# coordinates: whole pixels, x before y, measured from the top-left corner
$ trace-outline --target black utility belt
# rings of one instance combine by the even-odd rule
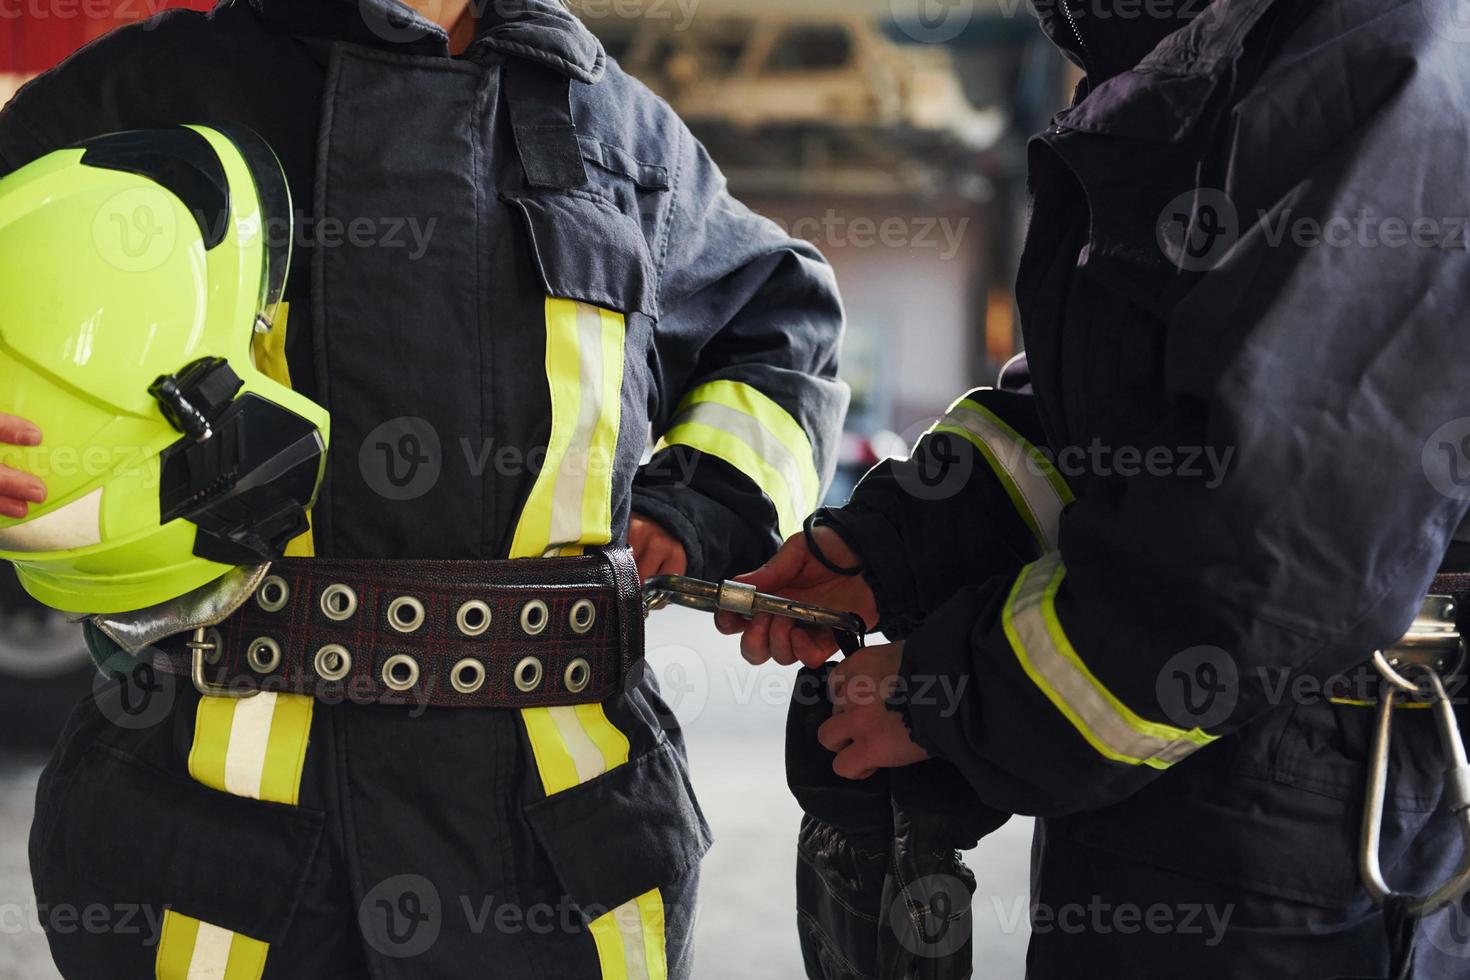
[[[629,549],[609,549],[582,557],[487,561],[288,559],[274,562],[250,599],[224,622],[159,643],[153,662],[156,669],[191,677],[202,694],[245,698],[261,691],[303,694],[336,701],[470,708],[522,708],[603,702],[622,690],[630,672],[642,665],[644,608],[636,565]]]

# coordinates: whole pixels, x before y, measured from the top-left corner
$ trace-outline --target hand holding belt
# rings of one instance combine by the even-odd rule
[[[618,693],[643,656],[643,612],[641,588],[631,552],[619,548],[583,557],[496,561],[287,559],[274,563],[248,603],[220,624],[160,643],[153,660],[156,669],[192,676],[202,693],[243,698],[264,689],[360,703],[408,703],[442,707],[520,708],[601,702]]]

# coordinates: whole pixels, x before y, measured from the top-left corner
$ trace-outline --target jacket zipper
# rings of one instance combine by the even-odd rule
[[[1073,36],[1077,42],[1080,56],[1084,62],[1090,61],[1090,54],[1075,16],[1070,7],[1070,0],[1058,0],[1059,5],[1070,28]]]

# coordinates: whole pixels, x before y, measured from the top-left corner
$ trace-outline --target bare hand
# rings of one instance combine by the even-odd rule
[[[808,548],[804,534],[797,534],[763,567],[736,580],[756,587],[759,591],[859,615],[870,629],[877,624],[878,614],[874,593],[861,576],[846,576],[835,573],[816,560]],[[839,649],[830,629],[808,629],[787,618],[759,615],[750,620],[737,614],[721,613],[716,618],[717,627],[725,634],[742,634],[741,647],[743,658],[755,665],[773,659],[784,666],[799,662],[814,668],[828,659]],[[814,529],[813,536],[825,556],[838,566],[850,567],[858,564],[857,558],[835,530],[823,527]]]
[[[629,543],[634,553],[640,577],[644,581],[658,575],[684,575],[687,570],[687,555],[681,543],[661,525],[636,513],[631,516]]]
[[[27,516],[30,504],[38,504],[46,501],[47,493],[44,483],[34,475],[0,464],[0,516],[19,520]],[[0,413],[0,444],[27,447],[38,446],[41,441],[41,432],[35,425],[23,419]]]
[[[832,767],[839,776],[856,780],[866,778],[882,768],[895,768],[914,764],[929,758],[928,753],[914,742],[902,716],[888,707],[887,700],[897,690],[904,646],[900,643],[868,648],[848,657],[834,669],[828,681],[835,714],[818,729],[818,738],[823,746],[837,754]]]

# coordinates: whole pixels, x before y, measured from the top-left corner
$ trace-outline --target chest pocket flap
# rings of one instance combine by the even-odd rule
[[[506,200],[524,221],[536,267],[548,296],[585,302],[621,313],[638,313],[657,319],[653,267],[639,223],[598,197],[573,191],[565,194],[511,197]]]

